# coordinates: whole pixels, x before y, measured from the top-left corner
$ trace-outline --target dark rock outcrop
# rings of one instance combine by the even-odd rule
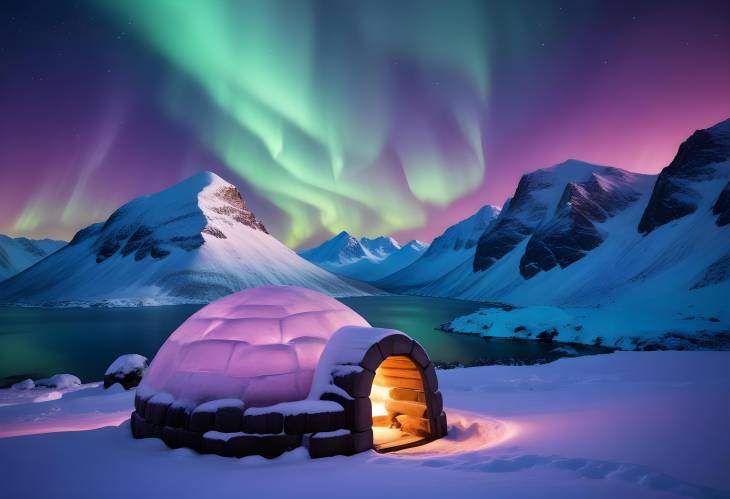
[[[658,178],[649,202],[638,225],[639,232],[646,234],[661,226],[695,212],[701,196],[694,184],[715,179],[719,168],[718,164],[727,161],[730,157],[730,143],[726,129],[730,127],[730,120],[706,130],[697,130],[680,146],[677,154],[669,166],[663,169]],[[727,169],[727,163],[722,168]]]
[[[730,182],[728,182],[719,196],[713,207],[713,214],[717,215],[716,224],[721,227],[730,224]]]
[[[530,239],[520,262],[520,273],[524,278],[529,279],[541,271],[548,271],[557,265],[564,268],[580,259],[603,242],[603,237],[594,223],[602,223],[638,199],[640,195],[630,185],[634,175],[617,169],[607,168],[601,175],[593,173],[587,181],[580,183],[570,182],[566,186],[553,217],[541,225]]]
[[[542,169],[521,178],[513,198],[497,219],[481,237],[477,243],[473,265],[473,271],[482,271],[491,267],[495,262],[514,249],[517,245],[534,231],[547,212],[548,206],[538,200],[533,196],[537,191],[554,187],[548,180],[548,173]]]

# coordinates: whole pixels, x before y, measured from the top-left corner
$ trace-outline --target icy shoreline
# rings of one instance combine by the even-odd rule
[[[613,308],[564,308],[549,306],[529,306],[520,308],[483,308],[473,313],[458,317],[440,327],[442,331],[459,334],[477,334],[483,337],[549,342],[559,344],[583,344],[625,350],[730,350],[730,331],[722,320],[714,316],[704,315],[688,315],[678,311],[673,315],[665,313],[658,314],[636,308],[632,310],[617,310]]]

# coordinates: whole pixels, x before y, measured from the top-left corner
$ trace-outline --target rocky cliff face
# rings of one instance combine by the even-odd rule
[[[641,194],[632,186],[636,179],[634,175],[619,169],[606,168],[602,173],[592,173],[586,182],[568,182],[552,217],[545,220],[531,237],[520,262],[520,272],[527,280],[541,271],[546,271],[558,266],[564,268],[575,262],[604,242],[604,236],[597,225],[605,222],[637,200]]]
[[[265,227],[247,207],[237,188],[231,185],[220,185],[210,193],[200,194],[204,199],[206,205],[203,210],[191,206],[185,207],[191,211],[181,213],[176,210],[165,216],[154,218],[154,223],[146,223],[142,221],[144,217],[139,214],[141,204],[137,200],[121,207],[113,213],[101,227],[94,225],[88,230],[81,231],[69,244],[76,244],[88,237],[94,235],[98,238],[94,246],[96,253],[96,262],[101,263],[118,252],[125,257],[131,255],[137,261],[147,258],[160,259],[167,257],[174,248],[189,251],[195,250],[205,243],[203,233],[221,239],[226,239],[225,226],[239,224],[268,234]],[[228,224],[219,222],[227,219]]]
[[[603,242],[603,237],[597,225],[604,222],[636,201],[641,196],[636,185],[644,176],[633,174],[616,168],[601,166],[572,160],[551,168],[537,171],[523,176],[519,183],[514,196],[500,216],[479,239],[473,263],[474,271],[484,271],[528,240],[520,261],[520,273],[525,278],[531,278],[539,272],[558,266],[563,268],[573,263]]]
[[[718,215],[716,222],[717,225],[721,227],[730,224],[730,182],[728,182],[719,196],[713,207],[713,214]]]
[[[514,195],[509,204],[500,214],[496,221],[479,239],[476,249],[473,264],[474,271],[483,271],[492,266],[495,262],[514,249],[518,244],[532,233],[548,211],[548,203],[541,198],[541,194],[554,190],[552,175],[543,169],[521,177]]]
[[[648,205],[637,227],[640,233],[646,234],[663,225],[695,212],[700,201],[704,196],[708,185],[719,180],[725,185],[724,179],[730,177],[730,136],[730,119],[708,129],[695,131],[680,147],[674,160],[660,173]],[[725,213],[726,200],[718,206],[716,214]]]

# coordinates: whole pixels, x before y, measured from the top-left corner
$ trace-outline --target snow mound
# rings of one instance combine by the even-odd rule
[[[137,371],[147,369],[147,358],[138,354],[125,354],[118,357],[108,368],[105,373],[105,375],[120,374],[128,374]]]
[[[17,390],[29,390],[35,388],[35,384],[32,379],[26,379],[12,385],[10,389]]]
[[[104,385],[106,389],[116,383],[121,384],[126,390],[138,385],[148,367],[147,358],[138,354],[125,354],[118,357],[107,369],[104,376]]]
[[[35,385],[38,387],[61,389],[69,388],[80,385],[82,384],[79,378],[70,374],[57,374],[47,378],[40,379],[35,381]]]

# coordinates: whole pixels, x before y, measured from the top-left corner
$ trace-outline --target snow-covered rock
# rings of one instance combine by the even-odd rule
[[[118,357],[107,369],[104,376],[104,387],[108,388],[114,384],[118,383],[127,389],[137,386],[140,382],[148,366],[148,359],[138,354],[125,354]]]
[[[67,242],[49,239],[34,240],[23,237],[13,238],[0,234],[0,281],[4,280],[14,275],[31,266],[40,260],[64,246]]]
[[[668,314],[658,314],[651,308],[643,309],[639,307],[621,310],[614,307],[596,308],[564,308],[548,306],[532,306],[512,309],[488,308],[457,318],[442,326],[447,331],[476,334],[486,337],[493,337],[600,345],[628,350],[680,349],[684,350],[711,349],[730,350],[730,334],[726,333],[727,327],[717,317],[700,315]]]
[[[641,191],[649,191],[654,177],[630,173],[616,168],[595,165],[575,160],[570,160],[550,168],[538,170],[522,176],[514,196],[495,222],[479,239],[473,262],[473,271],[485,271],[523,242],[528,240],[520,265],[520,272],[526,279],[543,270],[548,270],[556,265],[566,267],[603,242],[603,237],[593,224],[601,223],[639,199]]]
[[[417,240],[413,240],[402,246],[394,238],[382,236],[372,239],[365,238],[359,239],[344,231],[316,247],[301,251],[299,255],[324,269],[336,274],[368,282],[376,281],[409,265],[419,258],[428,248],[427,244]]]
[[[35,388],[35,384],[33,380],[29,378],[24,380],[23,380],[12,385],[10,389],[17,390],[29,390]]]
[[[37,380],[35,382],[36,387],[63,389],[69,388],[80,385],[82,384],[79,378],[70,374],[57,374],[50,377]]]
[[[663,225],[696,212],[701,207],[703,198],[711,197],[714,201],[713,213],[718,216],[717,224],[721,226],[728,222],[728,188],[730,177],[730,119],[704,130],[698,130],[681,145],[673,161],[660,173],[650,200],[638,224],[639,232],[648,233]]]
[[[185,303],[205,303],[238,290],[263,285],[299,285],[337,296],[368,294],[305,260],[267,233],[265,227],[248,208],[235,187],[213,173],[202,172],[158,193],[137,198],[118,209],[103,223],[94,224],[78,232],[69,244],[33,267],[0,284],[0,302],[35,305],[121,305],[125,306]]]
[[[376,285],[385,289],[396,291],[407,291],[424,285],[446,274],[465,261],[472,262],[477,242],[486,229],[500,213],[500,208],[489,205],[485,205],[472,216],[453,225],[435,239],[422,255],[410,264],[374,283]]]

